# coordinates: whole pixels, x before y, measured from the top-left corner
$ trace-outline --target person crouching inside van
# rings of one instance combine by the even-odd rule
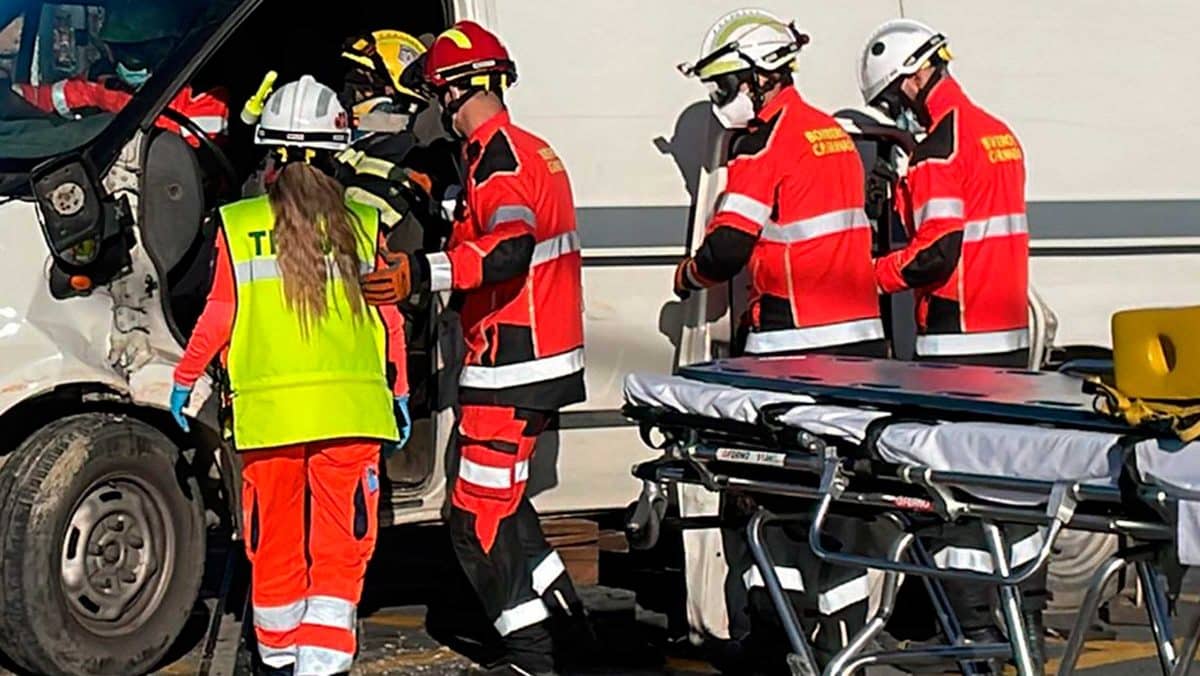
[[[181,427],[189,429],[183,413],[193,385],[207,364],[226,346],[233,406],[234,444],[243,455],[244,542],[252,570],[253,615],[263,673],[316,675],[349,673],[356,650],[355,619],[366,567],[376,544],[380,449],[395,449],[398,439],[396,401],[406,393],[406,382],[388,383],[387,362],[403,364],[403,330],[393,311],[365,304],[358,276],[378,263],[379,215],[375,209],[344,200],[342,186],[325,172],[332,169],[332,154],[345,149],[351,140],[347,115],[333,90],[306,76],[281,88],[268,99],[254,140],[272,148],[282,167],[264,194],[221,207],[213,290],[176,372],[170,407]]]

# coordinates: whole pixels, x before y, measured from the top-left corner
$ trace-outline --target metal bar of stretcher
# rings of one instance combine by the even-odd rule
[[[1014,582],[1000,585],[1001,608],[1007,627],[1009,640],[1013,650],[1013,659],[1020,676],[1034,676],[1036,672],[1029,644],[1029,637],[1023,622],[1020,593]],[[984,522],[983,529],[997,575],[1002,579],[1008,578],[1010,573],[1007,553],[999,527],[994,522]]]
[[[818,672],[816,667],[817,663],[811,648],[803,635],[803,630],[790,601],[785,594],[763,539],[763,528],[767,523],[777,518],[761,508],[751,519],[747,527],[748,544],[755,562],[763,579],[764,585],[780,619],[792,651],[796,658],[790,662],[797,662],[803,676],[815,676]]]
[[[1164,591],[1156,569],[1150,561],[1138,561],[1135,565],[1145,593],[1147,611],[1155,640],[1159,659],[1163,674],[1171,674],[1176,662],[1169,610]]]
[[[1096,615],[1102,600],[1103,590],[1108,584],[1128,563],[1126,559],[1114,556],[1099,568],[1093,577],[1068,638],[1068,641],[1061,659],[1058,676],[1068,676],[1073,673],[1083,648],[1087,627]]]

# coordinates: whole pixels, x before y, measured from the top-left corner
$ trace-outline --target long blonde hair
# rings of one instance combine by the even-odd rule
[[[345,203],[343,187],[338,181],[307,163],[294,162],[285,165],[266,191],[274,214],[278,265],[282,278],[286,304],[298,317],[303,331],[326,316],[328,311],[326,286],[334,273],[340,275],[352,312],[356,317],[362,315],[365,305],[359,281],[361,259],[358,252],[358,229],[362,226],[357,216]],[[327,255],[332,257],[333,268],[328,264]]]

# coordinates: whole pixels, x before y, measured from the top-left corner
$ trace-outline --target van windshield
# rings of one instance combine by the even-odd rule
[[[88,0],[72,3],[30,1],[4,4],[0,17],[0,159],[48,158],[77,148],[96,138],[165,60],[188,33],[214,30],[218,22],[201,20],[210,17],[215,4],[230,4],[213,0]]]

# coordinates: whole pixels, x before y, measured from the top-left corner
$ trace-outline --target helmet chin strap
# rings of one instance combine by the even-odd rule
[[[485,90],[478,88],[470,88],[462,95],[442,106],[441,121],[444,128],[452,137],[461,138],[466,137],[454,127],[454,119],[457,114],[468,101],[476,95],[481,93]]]

